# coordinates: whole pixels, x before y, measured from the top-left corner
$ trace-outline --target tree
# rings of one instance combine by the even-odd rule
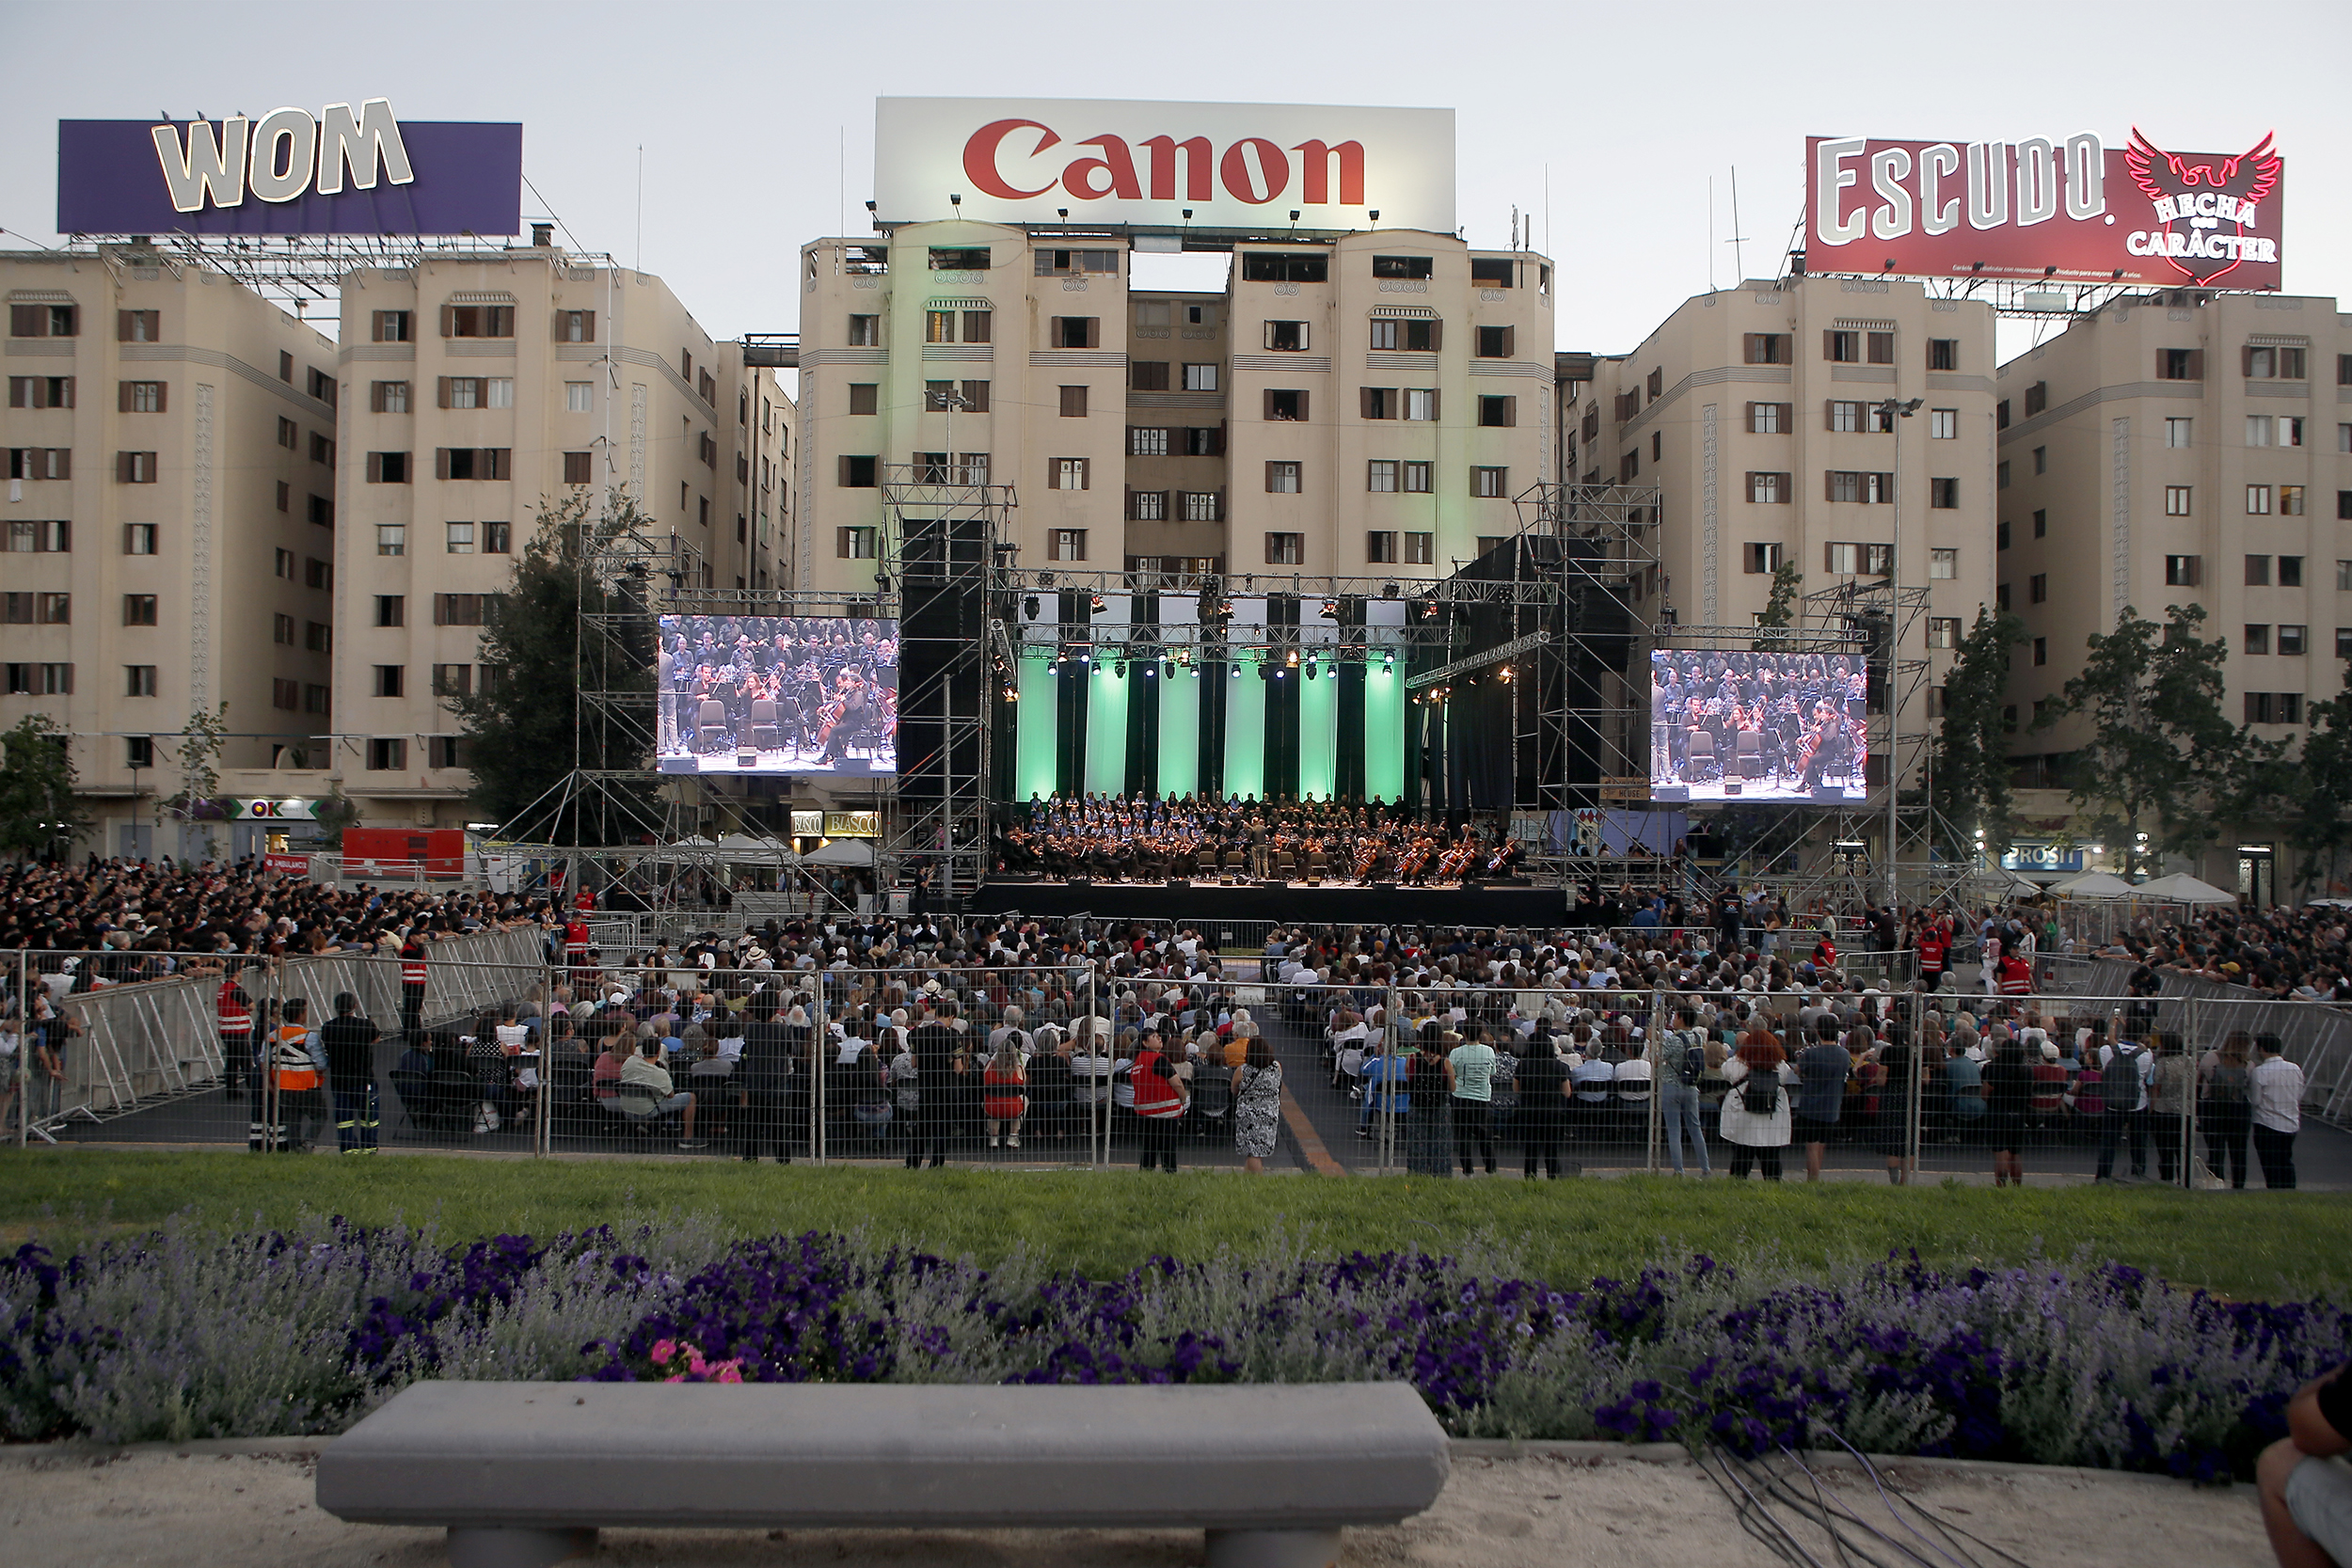
[[[2005,611],[1994,613],[1980,606],[1976,623],[1958,648],[1956,659],[1944,684],[1942,722],[1933,746],[1932,792],[1936,814],[1960,838],[1943,847],[1954,855],[1973,853],[1976,831],[1982,831],[1987,850],[1996,856],[2008,849],[2013,830],[2012,791],[2003,711],[2012,647],[2026,641],[2023,621]]]
[[[330,782],[328,796],[314,804],[312,814],[314,825],[330,847],[341,850],[344,832],[358,822],[360,810],[345,794],[339,782]]]
[[[1785,641],[1788,629],[1795,625],[1797,598],[1803,583],[1803,574],[1790,560],[1783,559],[1774,568],[1766,609],[1756,623],[1760,634],[1752,644],[1753,651],[1763,652]]]
[[[182,777],[180,790],[163,803],[183,822],[202,824],[203,855],[209,859],[215,848],[210,824],[226,819],[229,812],[216,799],[218,781],[217,764],[224,743],[228,704],[225,699],[211,710],[196,709],[189,714],[176,752]]]
[[[0,849],[22,855],[56,854],[68,850],[73,840],[90,831],[93,823],[76,795],[77,780],[68,735],[44,715],[28,715],[0,736]]]
[[[552,842],[592,842],[612,830],[593,826],[576,796],[557,816],[519,820],[539,801],[552,811],[574,769],[618,770],[648,767],[650,724],[580,723],[579,693],[653,693],[651,641],[638,647],[602,618],[643,601],[643,581],[600,582],[590,562],[605,545],[652,525],[625,491],[615,488],[594,512],[588,491],[576,491],[540,510],[535,534],[516,562],[508,589],[486,603],[480,656],[498,676],[444,700],[462,723],[475,809],[487,819],[539,830]],[[641,820],[652,815],[641,804],[632,816]],[[624,790],[629,800],[643,801],[643,791]]]
[[[2352,663],[2347,663],[2343,686],[2334,699],[2310,706],[2311,730],[2303,745],[2299,763],[2287,783],[2296,816],[2288,839],[2304,854],[2298,879],[2306,886],[2318,881],[2328,892],[2334,888],[2340,857],[2352,844]]]
[[[2241,784],[2236,775],[2245,735],[2228,722],[2221,709],[2227,642],[2201,638],[2204,609],[2174,605],[2161,626],[2125,606],[2113,631],[2090,635],[2088,663],[2036,721],[2037,730],[2076,713],[2091,719],[2092,736],[2074,760],[2071,799],[2109,844],[2120,845],[2128,872],[2141,872],[2150,859],[2142,833],[2157,850],[2195,855],[2219,835],[2229,800]]]

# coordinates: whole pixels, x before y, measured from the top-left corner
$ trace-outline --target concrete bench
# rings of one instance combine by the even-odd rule
[[[1395,1523],[1430,1506],[1449,1474],[1447,1438],[1407,1384],[1089,1386],[426,1382],[407,1388],[326,1448],[317,1468],[316,1498],[323,1511],[352,1522],[446,1528],[453,1568],[542,1568],[590,1547],[599,1528],[1204,1528],[1209,1568],[1333,1568],[1343,1526]]]

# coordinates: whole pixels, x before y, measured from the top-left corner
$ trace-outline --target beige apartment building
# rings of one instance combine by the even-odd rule
[[[745,370],[739,344],[714,342],[660,279],[553,247],[542,243],[491,256],[427,257],[412,267],[354,270],[343,279],[340,373],[344,383],[336,672],[336,774],[371,826],[462,826],[469,781],[458,723],[444,699],[499,678],[478,651],[485,599],[501,590],[543,508],[578,490],[628,492],[649,518],[649,531],[686,566],[683,592],[720,594],[774,589],[784,580],[790,515],[793,405],[770,370]]]
[[[1597,359],[1590,384],[1565,386],[1562,408],[1563,475],[1582,483],[1655,485],[1661,494],[1656,568],[1640,573],[1632,608],[1654,627],[1668,619],[1692,626],[1747,626],[1767,609],[1775,570],[1793,563],[1808,594],[1847,583],[1926,591],[1926,611],[1908,618],[1899,657],[1929,664],[1928,679],[1897,715],[1903,735],[1920,736],[1940,711],[1940,683],[1953,646],[1993,595],[1995,420],[1994,312],[1980,302],[1934,298],[1916,281],[1798,276],[1692,297],[1629,355]],[[1881,406],[1919,401],[1908,418]]]
[[[2068,817],[2066,759],[2083,741],[2085,721],[2072,719],[2035,732],[2031,721],[2085,665],[2089,634],[2112,628],[2124,607],[2161,623],[2170,604],[2202,606],[2206,636],[2227,641],[2225,716],[2272,738],[2307,734],[2310,705],[2337,695],[2352,642],[2352,323],[2333,299],[2182,290],[2121,297],[2000,369],[1998,595],[2025,621],[2028,638],[2010,677],[2023,812],[2057,824]],[[2196,874],[2264,903],[2284,887],[2284,846],[2256,833],[2211,850]]]
[[[1518,526],[1512,499],[1552,474],[1552,271],[1542,256],[1473,250],[1453,235],[1385,230],[1292,243],[1235,241],[1228,286],[1219,293],[1136,290],[1125,238],[947,221],[898,227],[878,240],[820,239],[803,249],[799,406],[804,433],[796,586],[836,592],[870,587],[885,546],[882,483],[896,465],[1016,489],[1012,529],[1022,567],[1432,578]]]
[[[6,293],[8,399],[0,421],[9,468],[1,537],[6,618],[0,628],[0,728],[40,712],[70,731],[81,785],[97,825],[89,847],[125,855],[228,851],[252,826],[184,831],[158,803],[181,789],[177,749],[190,715],[226,704],[221,790],[275,795],[285,771],[311,762],[332,722],[331,654],[337,531],[338,395],[334,342],[240,284],[135,246],[0,256],[0,293]]]

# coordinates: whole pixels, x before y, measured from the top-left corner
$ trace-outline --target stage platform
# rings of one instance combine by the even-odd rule
[[[993,880],[982,884],[970,902],[972,912],[1051,916],[1084,915],[1205,923],[1219,919],[1290,923],[1539,926],[1560,921],[1566,910],[1566,896],[1563,889],[1527,886],[1428,887],[1344,883],[1240,884],[1100,882],[1082,884],[1047,880]]]

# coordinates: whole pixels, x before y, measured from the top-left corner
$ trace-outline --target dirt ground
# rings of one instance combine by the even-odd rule
[[[444,1561],[439,1532],[345,1525],[314,1508],[310,1456],[185,1454],[145,1451],[111,1458],[79,1454],[12,1455],[0,1468],[0,1534],[11,1561],[63,1568],[100,1564],[164,1568],[422,1568]],[[1513,1458],[1456,1457],[1453,1478],[1434,1510],[1397,1528],[1349,1531],[1347,1564],[1438,1568],[1768,1568],[1784,1560],[1744,1532],[1724,1493],[1689,1460],[1655,1463],[1628,1457],[1542,1454]],[[2003,1557],[2040,1568],[2145,1568],[2152,1562],[2195,1562],[2201,1568],[2260,1568],[2270,1560],[2249,1488],[2207,1489],[2144,1478],[1996,1466],[1963,1468],[1898,1465],[1888,1478],[1903,1493],[1980,1542],[1951,1561],[2007,1568]],[[609,1531],[588,1563],[853,1568],[1177,1568],[1200,1561],[1200,1537],[1189,1532],[745,1532]],[[1892,1535],[1902,1531],[1858,1470],[1822,1470],[1848,1507]],[[1820,1530],[1796,1536],[1819,1562],[1838,1559]]]

